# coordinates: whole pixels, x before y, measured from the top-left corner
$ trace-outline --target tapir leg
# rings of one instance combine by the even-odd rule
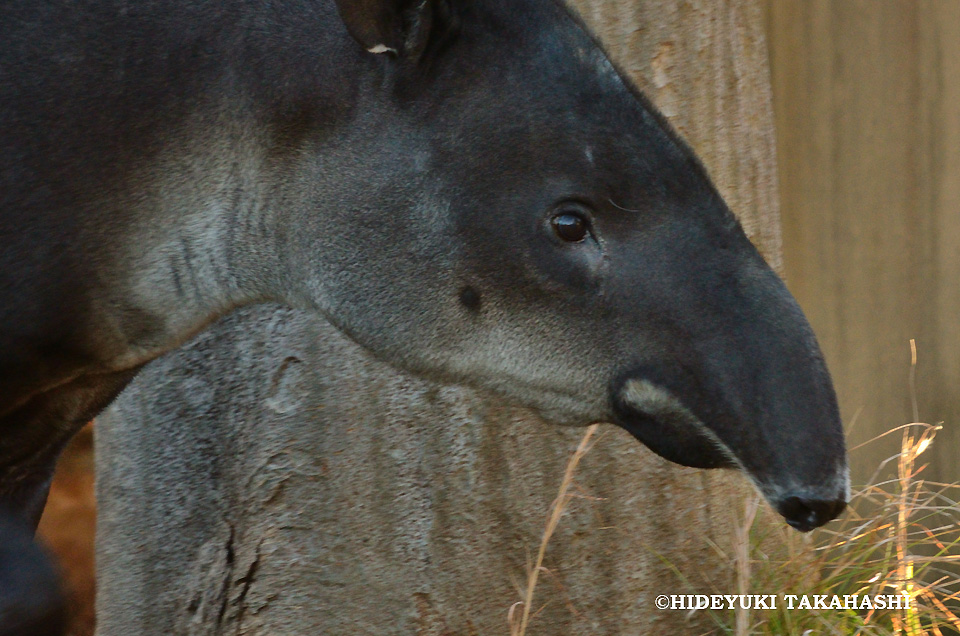
[[[30,528],[0,508],[0,636],[58,636],[65,633],[67,621],[67,607],[56,572],[43,550],[32,541]]]
[[[84,376],[46,393],[35,396],[21,407],[0,419],[0,507],[5,507],[35,530],[39,522],[47,498],[57,459],[73,435],[113,400],[139,369],[132,369],[124,372]]]
[[[40,548],[30,540],[43,512],[58,457],[72,436],[115,397],[136,373],[135,369],[129,371],[83,377],[47,393],[35,396],[18,409],[0,418],[0,636],[57,636],[64,633],[66,612],[63,596],[55,571]]]

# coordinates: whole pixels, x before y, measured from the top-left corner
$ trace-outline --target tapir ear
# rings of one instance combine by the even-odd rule
[[[336,0],[338,10],[349,32],[364,48],[372,53],[391,53],[395,55],[402,55],[418,48],[416,41],[425,40],[431,21],[430,0]]]

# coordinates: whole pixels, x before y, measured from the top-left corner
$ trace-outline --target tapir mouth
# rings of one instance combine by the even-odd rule
[[[629,379],[616,394],[614,405],[616,423],[629,432],[651,450],[665,459],[684,466],[707,469],[714,468],[743,468],[732,450],[685,405],[669,389],[645,379]]]
[[[843,467],[804,475],[757,465],[756,458],[774,457],[785,449],[777,448],[748,452],[724,440],[716,430],[736,430],[742,434],[737,441],[762,447],[766,440],[755,429],[761,423],[740,421],[723,406],[723,400],[697,386],[692,377],[686,374],[672,374],[668,377],[648,369],[645,374],[636,372],[614,384],[612,399],[616,422],[656,454],[672,462],[689,467],[738,469],[747,475],[758,489],[789,525],[802,532],[807,532],[836,518],[844,509],[849,498],[849,485],[844,456]]]

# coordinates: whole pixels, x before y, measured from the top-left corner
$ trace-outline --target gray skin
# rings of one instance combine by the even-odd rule
[[[52,0],[0,4],[0,460],[0,499],[32,520],[39,516],[56,456],[72,432],[107,405],[140,368],[239,305],[272,300],[318,312],[377,357],[427,378],[490,390],[561,425],[618,422],[658,454],[687,466],[741,468],[793,526],[805,531],[834,519],[848,500],[846,455],[835,395],[814,336],[795,301],[748,240],[694,155],[565,8],[550,0],[315,0],[195,2],[184,0]]]

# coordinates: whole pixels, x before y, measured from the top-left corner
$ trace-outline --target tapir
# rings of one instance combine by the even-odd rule
[[[16,515],[0,510],[0,636],[56,636],[64,633],[67,626],[67,606],[55,570],[42,550],[32,541],[33,529]]]
[[[789,524],[805,532],[839,515],[848,497],[847,460],[835,393],[815,337],[795,300],[756,250],[691,150],[566,7],[554,0],[141,0],[47,0],[0,4],[0,502],[34,524],[40,515],[56,458],[69,437],[114,398],[142,367],[240,305],[271,301],[317,313],[376,357],[420,377],[487,390],[563,426],[614,421],[667,460],[688,466],[741,469]]]

